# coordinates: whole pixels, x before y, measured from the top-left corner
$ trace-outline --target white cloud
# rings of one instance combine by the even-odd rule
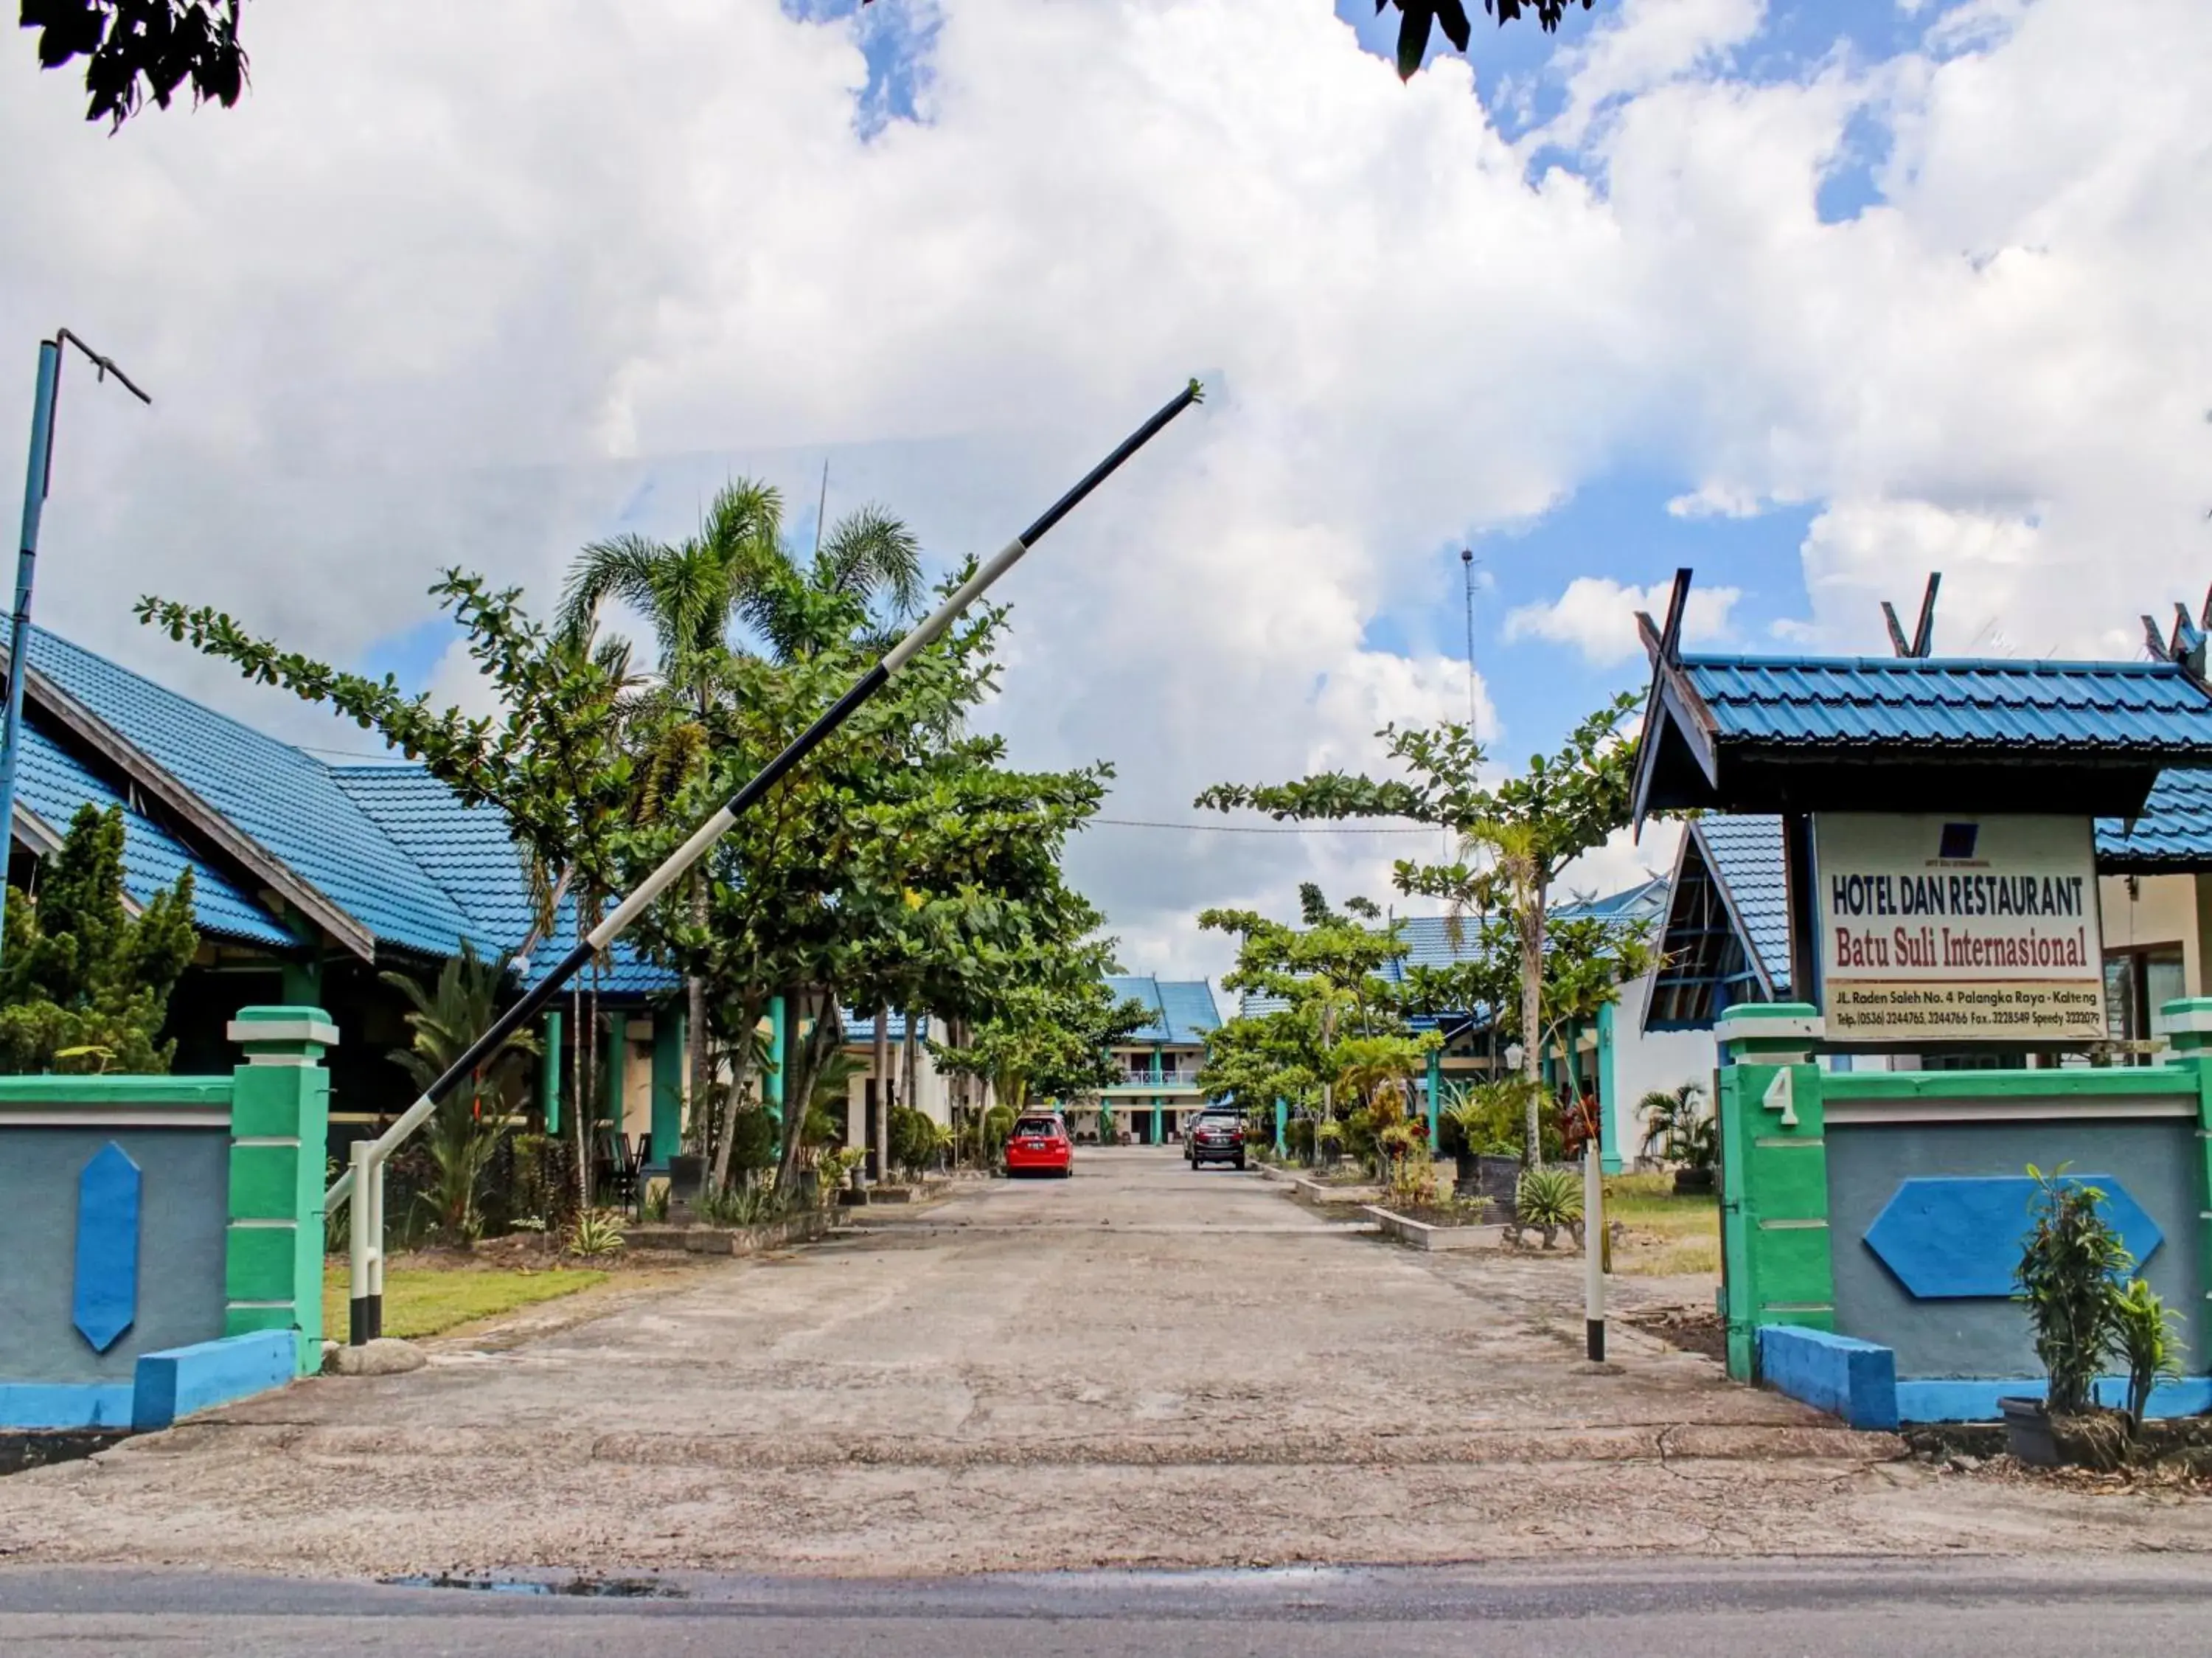
[[[1508,639],[1536,638],[1576,646],[1589,662],[1604,667],[1629,660],[1641,653],[1634,617],[1641,610],[1662,623],[1670,596],[1670,583],[1656,582],[1647,588],[1627,587],[1608,577],[1580,576],[1571,581],[1557,601],[1518,607],[1507,618],[1505,635]],[[1696,587],[1693,583],[1683,619],[1681,636],[1686,643],[1708,642],[1729,637],[1730,612],[1742,594],[1735,587]]]
[[[1565,117],[1510,144],[1486,119],[1456,59],[1402,85],[1322,6],[1260,0],[944,0],[925,103],[931,124],[855,129],[866,67],[848,27],[796,21],[770,2],[476,0],[389,27],[374,8],[274,8],[251,18],[255,86],[238,110],[150,114],[112,139],[81,122],[76,86],[14,53],[0,109],[0,338],[27,339],[65,319],[155,391],[150,411],[71,379],[42,560],[41,616],[88,643],[262,722],[325,734],[327,723],[135,628],[125,600],[143,587],[226,605],[289,643],[349,659],[418,619],[434,570],[459,562],[546,595],[574,546],[617,523],[678,533],[727,472],[761,471],[805,500],[829,450],[835,504],[874,495],[912,516],[941,557],[996,546],[1191,371],[1221,371],[1217,393],[1073,517],[1012,582],[1016,649],[996,717],[1024,763],[1117,762],[1116,816],[1182,819],[1204,783],[1375,762],[1374,725],[1462,708],[1465,680],[1429,638],[1400,655],[1366,644],[1374,619],[1457,597],[1422,552],[1540,513],[1623,460],[1691,482],[1684,511],[1820,503],[1801,560],[1822,647],[1884,648],[1875,597],[1911,601],[1931,561],[1947,571],[1938,643],[1963,647],[1990,617],[2011,649],[2134,652],[2134,613],[2203,587],[2212,338],[2197,277],[2212,260],[2212,188],[2195,113],[2212,101],[2212,7],[2141,0],[2118,29],[2103,0],[1983,6],[1933,54],[1866,68],[1839,54],[1796,82],[1737,78],[1762,10],[1751,0],[1627,1],[1572,59]],[[1206,902],[1286,903],[1302,875],[1382,895],[1393,842],[1099,832],[1076,855],[1139,966],[1219,966],[1188,919]],[[1662,572],[1624,562],[1515,623],[1608,662],[1633,655],[1628,613]],[[1815,196],[1855,119],[1892,131],[1881,202],[1844,225],[1819,222]],[[1587,178],[1528,165],[1585,132]],[[1729,605],[1707,589],[1689,618],[1697,637],[1725,627]],[[0,454],[21,454],[21,399],[0,399]]]

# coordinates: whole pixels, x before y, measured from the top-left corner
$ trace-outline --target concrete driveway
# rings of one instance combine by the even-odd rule
[[[1943,1475],[1784,1399],[1728,1384],[1713,1364],[1616,1327],[1617,1377],[1580,1375],[1580,1276],[1572,1260],[1419,1256],[1321,1220],[1255,1173],[1188,1170],[1175,1150],[1085,1150],[1070,1181],[977,1182],[920,1211],[872,1210],[854,1234],[782,1257],[732,1264],[565,1326],[434,1344],[431,1367],[403,1377],[305,1381],[282,1394],[0,1484],[0,1551],[14,1560],[196,1564],[295,1572],[393,1573],[544,1565],[882,1574],[1062,1566],[1449,1560],[1595,1551],[1771,1554],[2207,1546],[2202,1510],[2138,1497],[2093,1498]]]

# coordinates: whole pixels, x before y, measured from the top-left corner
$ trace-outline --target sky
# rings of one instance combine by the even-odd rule
[[[1194,922],[1208,904],[1293,914],[1300,880],[1389,901],[1391,860],[1441,850],[1434,834],[1268,834],[1192,808],[1205,785],[1380,765],[1380,726],[1475,715],[1502,773],[1647,673],[1632,619],[1692,566],[1691,649],[1887,652],[1877,600],[1909,611],[1940,568],[1939,652],[1991,656],[2139,656],[2142,613],[2200,600],[2212,575],[2212,327],[2202,295],[2212,241],[2212,6],[2180,0],[1602,0],[1555,34],[1488,25],[1402,86],[1388,61],[1395,21],[1352,0],[477,0],[456,8],[246,7],[253,88],[238,108],[149,113],[113,136],[84,123],[76,80],[36,71],[27,36],[0,65],[0,342],[20,342],[0,454],[22,454],[36,337],[65,323],[153,391],[149,410],[69,369],[37,600],[46,625],[333,759],[373,752],[374,741],[136,625],[140,592],[215,604],[289,645],[466,702],[481,695],[424,588],[448,564],[478,570],[548,606],[577,547],[619,528],[680,537],[727,478],[775,482],[805,535],[827,469],[830,515],[878,501],[915,526],[936,569],[998,546],[1192,374],[1210,393],[1008,579],[1014,631],[991,721],[1022,765],[1115,765],[1115,794],[1068,860],[1137,972],[1218,977],[1231,951]],[[1671,863],[1664,829],[1595,852],[1565,885],[1596,893]],[[1462,549],[1476,559],[1472,672],[1466,644]]]

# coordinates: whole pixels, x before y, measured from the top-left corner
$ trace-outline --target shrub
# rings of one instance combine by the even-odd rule
[[[1310,1117],[1299,1117],[1290,1121],[1285,1126],[1285,1141],[1287,1152],[1302,1160],[1311,1160],[1316,1143],[1316,1125]]]
[[[2117,1350],[2127,1367],[2129,1387],[2126,1407],[2131,1431],[2140,1432],[2152,1389],[2158,1381],[2177,1380],[2182,1375],[2180,1359],[2186,1348],[2178,1334],[2177,1317],[2143,1279],[2135,1278],[2114,1295],[2112,1306]]]
[[[1518,1225],[1541,1230],[1546,1248],[1551,1247],[1560,1228],[1577,1225],[1583,1216],[1582,1178],[1570,1168],[1554,1167],[1528,1169],[1522,1174],[1516,1194],[1516,1219]]]
[[[994,1103],[985,1112],[983,1121],[985,1143],[988,1155],[994,1158],[1002,1152],[1006,1143],[1012,1134],[1017,1114],[1012,1107],[1002,1103]]]
[[[2132,1257],[2098,1210],[2106,1195],[2098,1188],[2063,1179],[2063,1166],[2048,1175],[2031,1164],[2027,1172],[2039,1188],[2032,1210],[2033,1224],[2014,1274],[2021,1300],[2027,1304],[2038,1356],[2049,1374],[2047,1407],[2053,1415],[2076,1415],[2089,1407],[2095,1376],[2121,1344],[2118,1324],[2118,1277],[2133,1265]]]
[[[583,1259],[601,1259],[618,1253],[625,1246],[619,1215],[611,1210],[592,1209],[580,1213],[572,1225],[567,1241],[567,1253]]]
[[[894,1167],[918,1174],[935,1166],[939,1157],[938,1125],[926,1112],[909,1106],[893,1104],[889,1128],[890,1153]]]
[[[727,1227],[755,1226],[778,1218],[784,1211],[784,1201],[771,1183],[735,1183],[720,1193],[703,1194],[696,1205],[696,1213],[711,1225]]]
[[[1528,1086],[1525,1077],[1510,1076],[1462,1087],[1446,1114],[1468,1151],[1479,1155],[1520,1156],[1524,1150],[1526,1112]],[[1546,1128],[1547,1134],[1556,1139],[1556,1125]]]

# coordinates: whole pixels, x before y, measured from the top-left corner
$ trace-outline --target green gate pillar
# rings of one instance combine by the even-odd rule
[[[1151,1108],[1147,1144],[1157,1146],[1164,1143],[1162,1112],[1162,1101],[1157,1097],[1152,1100]]]
[[[321,1057],[339,1038],[328,1014],[315,1007],[252,1006],[241,1009],[226,1034],[245,1049],[245,1062],[234,1069],[225,1257],[225,1336],[289,1329],[297,1335],[297,1373],[309,1375],[321,1367],[325,1185],[329,1081]]]
[[[786,1005],[784,997],[779,995],[770,997],[768,1015],[770,1026],[769,1058],[763,1079],[762,1101],[781,1124],[783,1096],[787,1033]]]
[[[1600,1008],[1597,1021],[1597,1082],[1600,1106],[1601,1163],[1604,1173],[1620,1173],[1624,1160],[1616,1069],[1617,1003],[1608,1003]]]
[[[1279,1156],[1286,1155],[1287,1107],[1285,1102],[1279,1098],[1273,1103],[1274,1134],[1274,1150]]]
[[[550,1010],[544,1015],[542,1045],[538,1073],[539,1104],[547,1136],[557,1136],[561,1129],[561,1086],[563,1058],[562,1040],[562,1015],[558,1011]]]
[[[1432,1156],[1437,1149],[1442,1078],[1441,1048],[1429,1051],[1426,1064],[1426,1118],[1429,1148]],[[1279,1146],[1281,1137],[1279,1119],[1280,1106],[1279,1101]]]
[[[1834,1312],[1821,1073],[1810,1057],[1825,1028],[1816,1009],[1806,1003],[1742,1004],[1725,1010],[1715,1029],[1723,1063],[1718,1073],[1723,1286],[1728,1374],[1740,1381],[1756,1381],[1757,1331],[1761,1325],[1779,1324],[1833,1331]]]
[[[652,1169],[665,1172],[670,1157],[680,1148],[684,1104],[686,1015],[665,1008],[656,1015],[652,1064],[651,1143]]]

